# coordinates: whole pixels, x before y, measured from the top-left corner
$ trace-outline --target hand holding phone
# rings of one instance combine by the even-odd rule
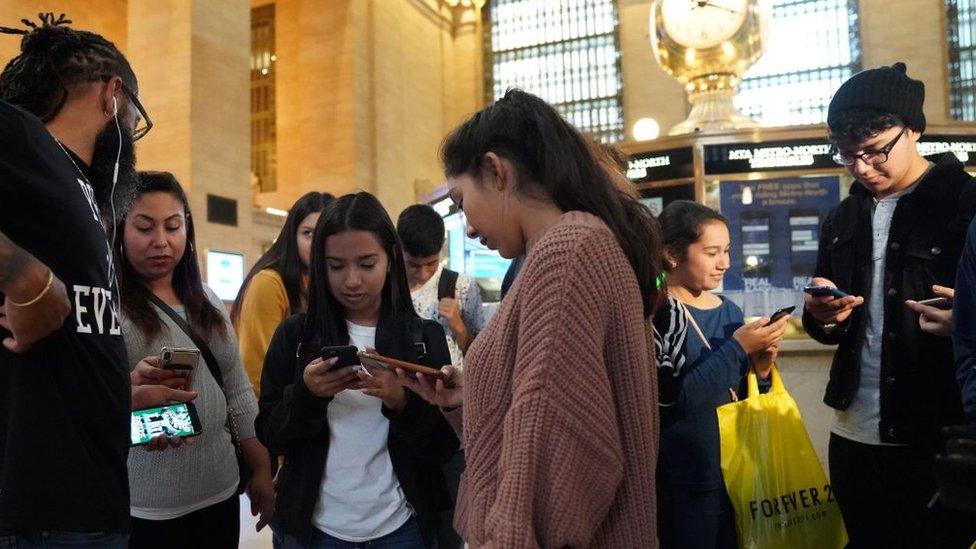
[[[189,379],[191,376],[200,358],[200,351],[195,348],[169,347],[163,347],[160,353],[160,357],[162,361],[162,368],[173,371],[177,377]]]
[[[810,286],[804,289],[804,307],[816,321],[823,325],[838,324],[845,321],[850,315],[853,309],[863,304],[865,300],[861,297],[849,295],[836,287],[836,284],[826,278],[814,277],[811,281]]]
[[[440,370],[417,364],[381,355],[374,352],[359,352],[358,355],[362,364],[371,368],[375,368],[391,370],[398,368],[413,373],[419,373],[436,378],[444,378],[444,373]]]
[[[320,355],[322,359],[327,361],[336,358],[336,362],[329,367],[327,371],[334,371],[343,368],[360,364],[359,359],[357,355],[358,351],[358,347],[351,345],[345,346],[330,346],[322,347],[320,351]]]
[[[777,311],[771,316],[769,321],[764,327],[770,326],[778,321],[782,318],[791,314],[796,308],[796,306],[789,306],[781,309]]]
[[[358,388],[359,380],[357,373],[358,368],[353,365],[338,367],[334,366],[340,361],[339,355],[327,360],[318,357],[306,365],[302,373],[302,381],[310,393],[320,398],[330,398],[345,390]]]

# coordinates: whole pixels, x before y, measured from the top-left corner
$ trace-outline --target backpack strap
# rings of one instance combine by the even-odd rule
[[[420,362],[426,357],[427,351],[426,345],[424,341],[424,320],[419,317],[411,318],[410,327],[411,341],[417,356],[417,361]]]
[[[438,300],[446,298],[454,299],[456,295],[456,287],[459,276],[457,272],[444,268],[441,273],[438,283]]]

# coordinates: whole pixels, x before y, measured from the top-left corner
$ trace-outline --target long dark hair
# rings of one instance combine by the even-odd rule
[[[52,13],[40,13],[40,25],[26,19],[21,20],[28,28],[21,29],[0,27],[0,33],[22,35],[20,53],[7,64],[0,75],[0,99],[24,108],[46,123],[54,118],[65,104],[71,87],[83,83],[97,82],[107,75],[118,75],[133,94],[138,92],[136,78],[127,60],[114,44],[101,36],[90,32],[73,29],[67,26],[71,21],[62,14],[56,19]]]
[[[338,342],[349,341],[344,308],[336,299],[329,288],[326,255],[326,242],[329,237],[349,230],[368,231],[375,236],[387,255],[390,267],[382,290],[381,315],[397,320],[402,317],[417,317],[411,298],[400,243],[391,218],[376,197],[365,192],[340,196],[328,205],[317,223],[312,246],[307,314],[303,341],[321,338],[325,341]]]
[[[186,215],[186,245],[183,255],[175,267],[172,282],[174,292],[184,306],[190,324],[207,339],[214,335],[226,335],[226,327],[221,312],[209,301],[203,286],[201,273],[195,252],[195,231],[186,195],[176,178],[169,172],[138,172],[139,184],[135,194],[136,199],[148,193],[159,192],[167,193],[176,198],[182,205]],[[124,249],[125,216],[114,226],[118,244],[114,250],[115,262],[119,267],[118,273],[122,307],[127,317],[149,341],[162,332],[163,322],[147,298],[147,289],[129,261]]]
[[[605,153],[560,116],[558,112],[538,97],[517,89],[510,89],[505,96],[476,114],[449,135],[442,146],[441,155],[447,177],[469,174],[479,182],[485,153],[492,152],[513,162],[517,171],[516,191],[526,196],[550,200],[563,211],[585,211],[603,220],[614,234],[634,271],[641,291],[644,314],[649,317],[653,312],[658,291],[656,281],[660,271],[661,251],[660,229],[653,215],[634,198],[615,185],[620,176],[608,170],[612,164]]]
[[[322,212],[328,203],[334,199],[332,194],[312,191],[297,200],[292,207],[275,242],[257,261],[245,278],[232,309],[231,318],[234,325],[238,325],[240,313],[244,298],[252,278],[260,271],[270,269],[276,271],[282,279],[292,315],[303,309],[307,293],[302,283],[302,275],[306,269],[302,264],[298,253],[297,234],[298,227],[308,215]]]

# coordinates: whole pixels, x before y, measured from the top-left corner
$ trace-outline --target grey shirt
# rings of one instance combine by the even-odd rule
[[[141,447],[130,450],[128,462],[132,516],[151,520],[165,520],[178,517],[223,501],[234,495],[239,481],[238,467],[231,436],[225,428],[228,401],[235,411],[236,422],[242,440],[255,437],[254,421],[257,414],[257,401],[241,361],[236,338],[223,304],[210,288],[205,287],[209,301],[222,312],[226,329],[225,335],[214,334],[208,342],[221,370],[227,391],[226,399],[201,356],[193,374],[191,388],[199,393],[194,402],[202,424],[202,432],[192,444],[159,452],[146,452]],[[162,346],[183,347],[196,347],[188,336],[164,313],[153,305],[164,325],[159,336],[149,342],[123,313],[122,326],[131,369],[145,356],[158,356]],[[186,319],[184,307],[172,307],[177,312]]]
[[[848,409],[836,412],[836,420],[830,431],[844,438],[865,444],[882,445],[879,432],[880,412],[880,380],[882,339],[884,328],[884,277],[887,247],[892,218],[899,199],[915,190],[918,185],[914,185],[876,201],[872,213],[872,275],[870,293],[866,300],[864,313],[865,335],[860,354],[860,381],[858,389]]]

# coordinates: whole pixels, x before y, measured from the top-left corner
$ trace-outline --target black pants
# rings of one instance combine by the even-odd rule
[[[850,541],[849,549],[881,547],[888,548],[931,548],[968,549],[976,538],[976,517],[943,508],[937,504],[930,509],[928,505],[936,491],[934,476],[934,452],[913,447],[866,445],[832,434],[829,445],[829,465],[831,484],[840,507]]]
[[[132,531],[129,544],[130,549],[172,549],[184,547],[205,547],[209,549],[237,548],[239,543],[240,529],[240,505],[239,496],[235,494],[225,501],[174,519],[166,520],[146,520],[132,517]]]
[[[437,533],[437,541],[435,547],[439,549],[460,549],[465,545],[460,536],[453,528],[454,510],[457,500],[460,477],[465,468],[464,454],[463,450],[459,450],[452,460],[442,465],[442,469],[452,503],[452,508],[441,513],[441,523]]]

